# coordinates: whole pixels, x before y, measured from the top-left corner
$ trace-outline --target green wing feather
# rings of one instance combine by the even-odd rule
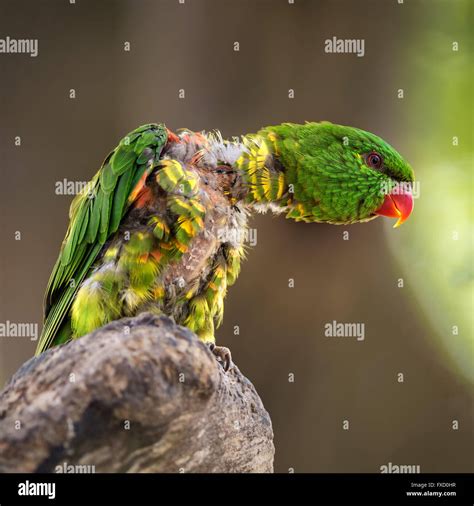
[[[44,324],[42,333],[37,346],[36,354],[41,353],[53,345],[56,336],[69,311],[77,290],[87,274],[108,238],[116,231],[129,206],[129,197],[138,182],[145,173],[150,173],[158,163],[163,148],[166,143],[168,134],[166,127],[162,124],[148,124],[138,128],[126,136],[114,150],[107,157],[98,172],[87,186],[73,201],[70,208],[70,223],[57,260],[50,277],[45,296],[44,307]]]

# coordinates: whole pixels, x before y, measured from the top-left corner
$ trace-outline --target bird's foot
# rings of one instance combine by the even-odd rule
[[[210,351],[214,354],[223,367],[226,373],[233,365],[230,349],[226,347],[217,346],[213,343],[210,343],[209,346]]]

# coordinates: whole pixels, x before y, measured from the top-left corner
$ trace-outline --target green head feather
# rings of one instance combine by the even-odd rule
[[[322,122],[320,123],[307,123],[303,125],[287,123],[262,129],[259,133],[270,142],[277,159],[285,169],[286,181],[290,190],[290,202],[288,216],[297,220],[345,224],[370,220],[375,217],[375,212],[383,203],[385,194],[390,192],[399,182],[411,183],[415,180],[413,170],[400,154],[381,138],[373,134],[356,128]]]

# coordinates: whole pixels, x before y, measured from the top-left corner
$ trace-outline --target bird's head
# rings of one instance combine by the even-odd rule
[[[286,172],[289,185],[290,202],[288,216],[297,220],[346,224],[371,220],[379,215],[397,218],[396,227],[404,222],[410,214],[413,208],[412,184],[414,180],[414,172],[410,166],[397,151],[381,138],[371,133],[355,128],[323,122],[300,125],[288,123],[264,129],[264,133],[273,145],[274,153]]]

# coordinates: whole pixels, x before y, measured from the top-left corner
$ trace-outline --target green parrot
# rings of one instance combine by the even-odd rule
[[[380,215],[397,218],[397,226],[407,219],[413,208],[411,185],[414,180],[413,170],[397,151],[376,135],[359,129],[325,122],[302,124],[283,123],[231,140],[224,140],[219,132],[208,133],[185,130],[174,133],[163,124],[146,124],[128,134],[106,158],[97,174],[71,204],[69,226],[46,290],[44,309],[44,325],[36,353],[87,334],[113,320],[147,311],[167,315],[196,333],[210,347],[227,370],[231,362],[229,349],[215,346],[215,329],[222,323],[225,292],[237,279],[246,250],[247,217],[251,211],[272,211],[297,221],[345,224],[369,221]]]

